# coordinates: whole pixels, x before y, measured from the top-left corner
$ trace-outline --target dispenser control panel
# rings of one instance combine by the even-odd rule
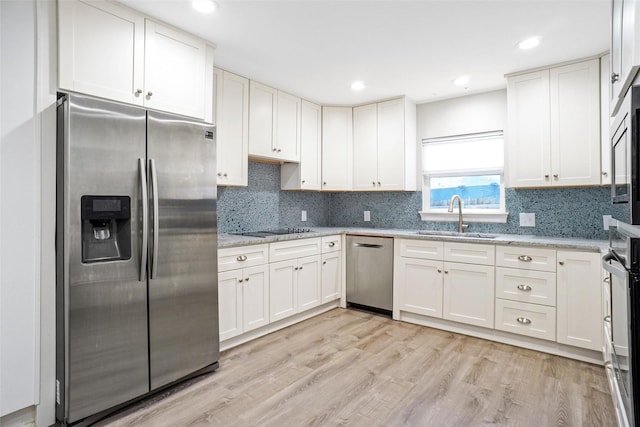
[[[82,263],[90,263],[131,259],[131,201],[129,196],[98,196],[86,195],[81,197],[82,241]]]

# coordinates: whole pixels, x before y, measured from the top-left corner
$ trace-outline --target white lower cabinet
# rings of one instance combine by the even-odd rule
[[[341,298],[342,282],[342,259],[341,252],[323,253],[322,256],[322,275],[321,298],[321,302],[325,303]]]
[[[493,266],[444,262],[443,318],[450,320],[482,327],[493,328],[494,324],[494,301],[495,297],[494,286],[495,274]]]
[[[598,253],[558,250],[557,255],[558,262],[557,275],[557,342],[598,351],[602,350],[602,338],[603,322],[601,282],[601,259]]]
[[[218,281],[219,303],[219,320],[220,342],[265,325],[269,323],[269,269],[267,264],[243,269],[220,272]]]
[[[555,340],[556,330],[556,308],[542,305],[526,303],[500,299],[496,299],[495,316],[495,329],[552,341]]]
[[[271,279],[270,294],[270,317],[272,322],[289,317],[297,313],[321,305],[321,282],[320,255],[277,262],[270,264],[270,275]]]
[[[397,260],[394,267],[397,271],[397,280],[402,284],[397,295],[399,298],[399,310],[434,317],[442,318],[443,314],[443,262],[435,260],[426,259],[408,258],[402,257]]]

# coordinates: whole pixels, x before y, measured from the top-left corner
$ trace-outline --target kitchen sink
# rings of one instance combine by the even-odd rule
[[[454,237],[479,238],[482,239],[493,239],[498,236],[493,234],[481,233],[467,232],[463,233],[454,231],[441,231],[425,230],[417,231],[417,234],[431,236]]]

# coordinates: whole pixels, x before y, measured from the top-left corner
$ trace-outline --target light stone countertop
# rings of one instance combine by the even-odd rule
[[[228,248],[249,245],[269,243],[305,238],[327,236],[344,233],[350,234],[391,237],[458,242],[493,244],[500,245],[529,246],[543,247],[559,249],[575,249],[605,253],[608,247],[608,240],[596,240],[527,235],[505,234],[494,234],[480,233],[484,236],[492,236],[492,238],[472,236],[477,233],[470,232],[466,235],[450,235],[442,234],[426,235],[418,234],[419,230],[384,229],[339,227],[312,227],[313,232],[272,236],[263,238],[236,235],[223,233],[218,235],[218,248]]]

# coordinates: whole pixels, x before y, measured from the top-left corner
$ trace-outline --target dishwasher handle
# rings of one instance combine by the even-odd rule
[[[375,248],[383,248],[384,246],[385,245],[375,244],[360,243],[356,243],[355,242],[354,247]]]

